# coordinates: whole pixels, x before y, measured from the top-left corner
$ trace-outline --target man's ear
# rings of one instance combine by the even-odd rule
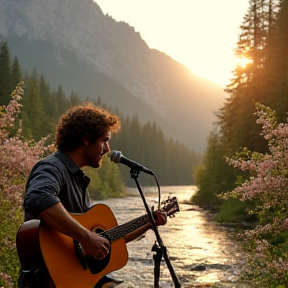
[[[84,146],[88,146],[90,143],[89,137],[87,135],[83,135],[82,138],[82,142]]]

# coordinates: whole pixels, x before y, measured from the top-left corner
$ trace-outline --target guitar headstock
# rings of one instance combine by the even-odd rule
[[[162,208],[165,212],[167,216],[171,217],[175,217],[175,215],[174,214],[180,211],[180,210],[177,198],[175,196],[171,198],[169,197],[165,200],[164,200],[160,203],[164,206]]]

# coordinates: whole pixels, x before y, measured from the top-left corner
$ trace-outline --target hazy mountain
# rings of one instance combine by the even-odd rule
[[[162,129],[167,136],[184,143],[189,147],[197,151],[204,151],[206,144],[206,139],[215,119],[214,113],[222,104],[226,95],[219,86],[212,82],[195,76],[184,66],[162,52],[149,48],[139,33],[135,32],[134,28],[123,22],[117,22],[108,15],[104,15],[99,6],[91,0],[0,0],[0,33],[3,39],[7,40],[11,53],[18,56],[21,66],[30,71],[35,67],[53,87],[62,86],[68,96],[72,90],[82,96],[97,99],[100,95],[102,102],[117,107],[125,115],[129,116],[137,114],[141,121],[155,121]]]

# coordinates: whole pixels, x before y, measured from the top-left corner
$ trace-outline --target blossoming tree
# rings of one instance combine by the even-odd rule
[[[23,220],[22,208],[22,198],[26,179],[34,163],[47,152],[51,151],[52,146],[45,147],[46,137],[37,142],[25,139],[21,136],[21,129],[22,125],[20,120],[21,106],[20,102],[24,93],[23,87],[25,83],[21,82],[12,94],[11,99],[8,105],[0,107],[0,244],[0,286],[8,287],[10,283],[16,281],[20,266],[18,260],[15,242],[15,236],[20,225]]]
[[[261,104],[256,104],[257,123],[262,124],[262,133],[267,142],[269,149],[269,153],[263,154],[249,151],[245,149],[234,158],[227,159],[228,163],[244,171],[249,172],[250,178],[231,192],[225,193],[223,197],[229,197],[238,198],[243,201],[249,201],[253,203],[253,208],[248,212],[256,214],[258,219],[257,226],[250,230],[244,232],[245,247],[248,253],[248,257],[247,266],[245,272],[245,277],[253,287],[273,287],[282,288],[287,287],[288,279],[288,218],[288,123],[282,123],[278,124],[275,112],[269,108]]]

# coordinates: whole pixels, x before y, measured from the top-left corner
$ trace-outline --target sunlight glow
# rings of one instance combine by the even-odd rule
[[[233,51],[236,47],[238,37],[239,27],[241,23],[249,5],[249,0],[156,0],[92,0],[98,3],[104,14],[108,14],[117,21],[124,21],[134,28],[151,49],[156,49],[163,52],[190,69],[193,74],[211,80],[224,88],[231,77],[233,71],[237,65]]]
[[[237,66],[240,66],[241,68],[245,68],[254,61],[252,61],[252,60],[246,57],[237,57]]]

